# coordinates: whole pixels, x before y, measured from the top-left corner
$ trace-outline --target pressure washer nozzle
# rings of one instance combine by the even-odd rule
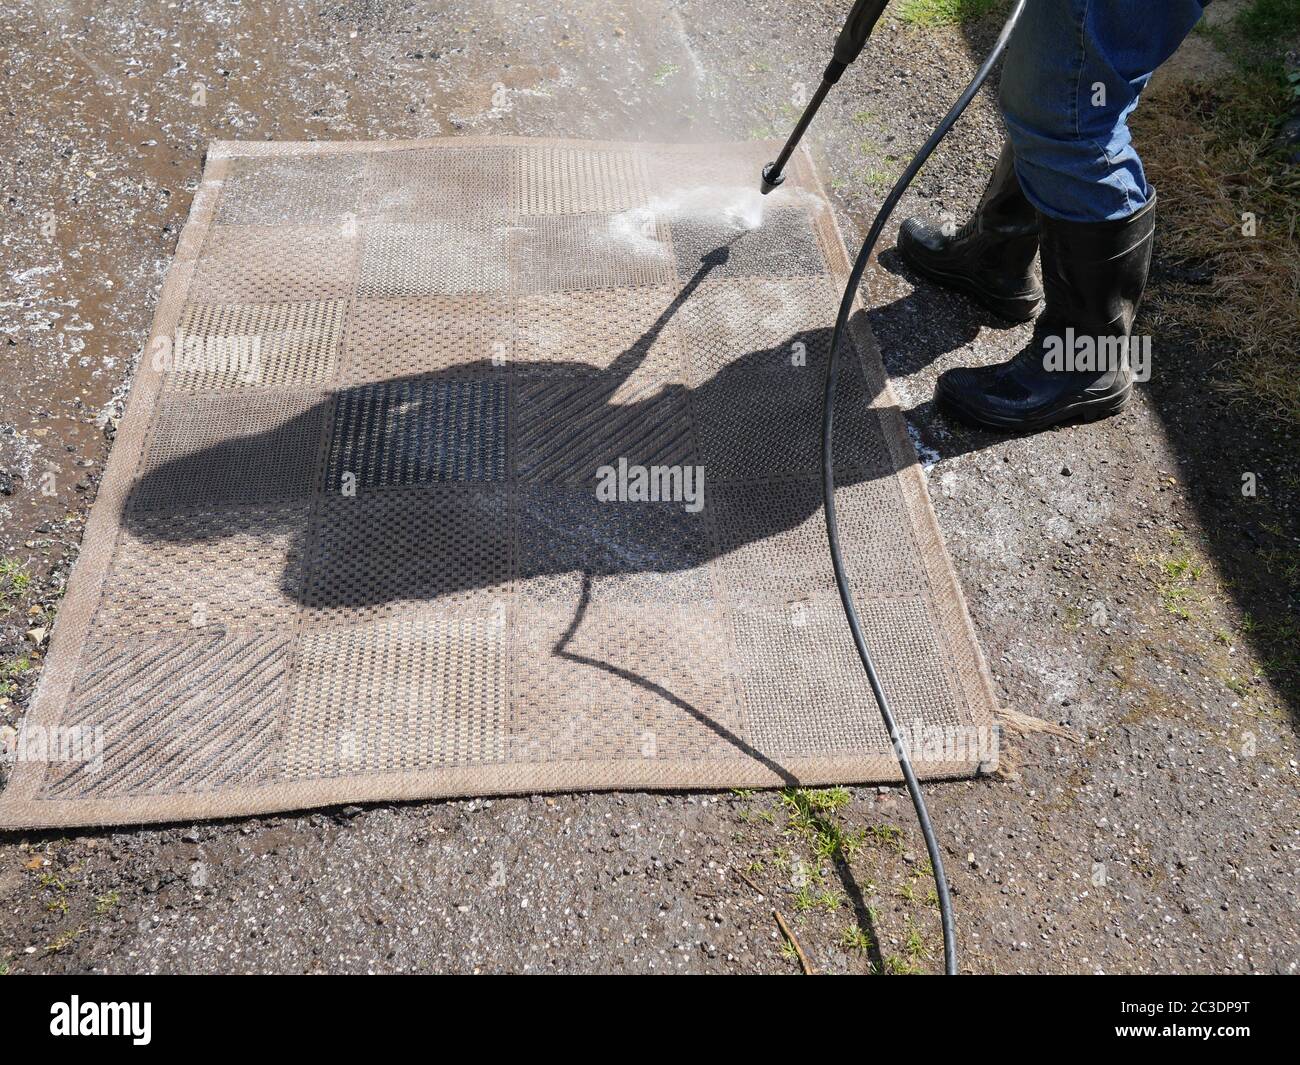
[[[782,184],[785,179],[785,174],[778,172],[774,172],[776,162],[771,162],[764,167],[762,171],[762,179],[760,189],[762,194],[766,195]]]

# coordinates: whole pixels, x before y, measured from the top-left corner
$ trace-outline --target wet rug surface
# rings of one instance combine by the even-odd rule
[[[347,802],[565,789],[725,787],[897,780],[897,767],[843,618],[826,551],[819,476],[821,380],[847,259],[810,158],[798,154],[783,189],[760,202],[755,186],[773,145],[679,147],[460,137],[408,143],[215,144],[170,272],[0,807],[0,826],[33,827],[222,817]],[[922,777],[965,775],[990,762],[992,690],[900,415],[860,312],[845,356],[836,416],[838,505],[846,558],[868,641]]]

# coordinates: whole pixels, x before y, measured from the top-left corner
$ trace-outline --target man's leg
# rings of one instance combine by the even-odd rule
[[[1002,79],[1001,101],[1020,187],[1037,212],[1045,305],[1029,346],[1006,364],[949,370],[939,378],[937,398],[970,422],[1004,429],[1036,429],[1080,417],[1102,417],[1121,410],[1130,396],[1132,376],[1123,353],[1146,282],[1154,223],[1155,191],[1148,184],[1126,124],[1141,91],[1158,65],[1170,56],[1201,15],[1202,4],[1194,0],[1163,0],[1154,4],[1128,0],[1030,0],[1010,43]]]
[[[1203,4],[1191,0],[1030,0],[1008,46],[1001,81],[1000,104],[1016,157],[1016,169],[1024,193],[1037,210],[1050,217],[1081,223],[1125,218],[1144,206],[1152,194],[1126,124],[1154,70],[1171,56],[1201,16]]]

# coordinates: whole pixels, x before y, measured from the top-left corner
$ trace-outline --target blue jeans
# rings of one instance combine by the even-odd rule
[[[1001,82],[1000,104],[1015,154],[1017,175],[1028,200],[1043,213],[1061,219],[1087,222],[1125,218],[1153,197],[1126,123],[1153,71],[1170,56],[1202,15],[1203,5],[1197,0],[1029,0],[1008,46]]]

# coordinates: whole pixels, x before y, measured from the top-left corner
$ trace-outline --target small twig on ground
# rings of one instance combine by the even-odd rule
[[[791,945],[798,957],[805,975],[815,975],[815,971],[808,957],[791,929],[779,911],[774,910],[773,914],[783,934]]]
[[[733,869],[739,878],[754,890],[760,897],[765,897],[766,893],[745,873],[738,869]]]

